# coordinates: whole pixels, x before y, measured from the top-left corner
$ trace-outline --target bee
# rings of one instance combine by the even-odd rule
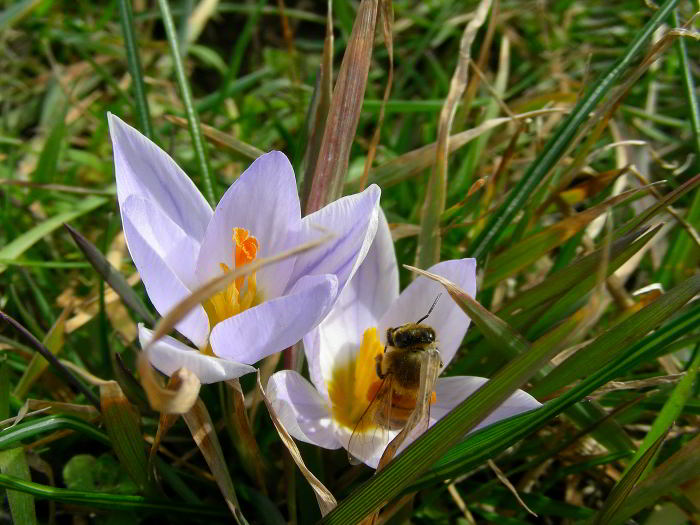
[[[424,322],[432,312],[440,296],[439,294],[426,314],[417,321],[386,329],[386,345],[382,354],[376,356],[376,391],[373,395],[367,408],[356,424],[348,444],[348,454],[351,462],[356,463],[355,457],[361,457],[358,452],[369,447],[384,447],[388,444],[389,438],[400,430],[406,430],[406,434],[415,427],[422,425],[427,428],[434,386],[442,363],[438,350],[435,330]],[[394,447],[398,450],[399,443]]]

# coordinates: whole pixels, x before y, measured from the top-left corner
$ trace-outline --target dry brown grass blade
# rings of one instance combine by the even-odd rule
[[[350,150],[357,128],[364,96],[374,42],[374,37],[378,13],[378,0],[362,0],[357,10],[357,14],[335,85],[314,175],[308,200],[304,212],[308,214],[318,210],[341,195],[348,164]]]
[[[364,190],[369,176],[369,171],[375,157],[380,138],[382,124],[384,119],[386,104],[388,100],[393,82],[394,69],[393,54],[393,29],[394,21],[392,0],[382,0],[380,5],[379,12],[381,16],[384,40],[387,50],[389,61],[389,71],[386,85],[379,113],[376,127],[370,143],[364,166],[364,170],[360,184],[360,191]]]
[[[268,494],[267,487],[265,482],[263,457],[250,425],[246,412],[244,395],[238,378],[226,381],[226,385],[233,407],[230,416],[230,421],[232,425],[234,446],[235,446],[243,462],[246,471],[255,479],[260,490],[266,495]]]
[[[172,375],[168,385],[164,387],[149,362],[145,352],[138,355],[138,367],[141,379],[141,383],[147,395],[148,401],[153,409],[162,413],[171,414],[183,414],[189,411],[197,400],[201,385],[200,381],[195,374],[184,368],[180,368]]]
[[[644,388],[648,388],[668,384],[673,384],[679,381],[685,376],[685,372],[663,376],[658,376],[640,380],[622,381],[610,381],[589,395],[586,399],[598,399],[606,394],[610,392],[622,390],[638,390]]]
[[[258,371],[257,380],[257,387],[266,406],[271,419],[282,441],[302,474],[309,483],[315,494],[322,516],[326,515],[337,506],[337,501],[330,491],[322,484],[306,466],[297,445],[279,420],[272,406],[267,397],[260,381],[260,374]]]
[[[193,292],[179,303],[155,325],[149,344],[143,349],[146,353],[154,343],[173,329],[175,325],[195,307],[207,299],[225,288],[237,278],[246,276],[268,265],[316,247],[332,238],[332,234],[326,234],[316,240],[308,242],[270,257],[258,259],[246,265],[211,280]]]
[[[522,499],[518,493],[515,487],[513,486],[505,475],[490,458],[487,462],[489,466],[496,475],[499,480],[514,496],[518,502],[527,512],[536,517],[538,515],[528,507]]]
[[[333,35],[332,0],[327,0],[326,30],[322,57],[314,97],[310,105],[308,121],[310,125],[308,132],[308,143],[304,159],[305,170],[301,196],[302,210],[306,210],[315,172],[326,122],[332,97],[333,51],[334,36]]]
[[[162,441],[162,440],[169,430],[175,423],[180,416],[177,414],[169,414],[161,413],[159,418],[158,427],[150,449],[148,461],[149,461],[149,472],[153,472],[153,465]]]
[[[241,511],[222,449],[215,431],[213,423],[204,403],[198,398],[191,409],[182,415],[195,441],[206,461],[228,506],[238,525],[247,525],[247,522]]]
[[[468,76],[471,47],[477,32],[485,21],[491,5],[491,0],[481,0],[475,12],[474,18],[467,24],[460,42],[459,57],[456,68],[452,77],[448,94],[440,114],[437,135],[436,164],[428,184],[421,213],[421,231],[419,235],[416,256],[416,266],[426,268],[438,262],[440,255],[441,236],[440,231],[440,219],[445,209],[446,199],[447,176],[449,149],[449,137],[457,106],[466,88]]]

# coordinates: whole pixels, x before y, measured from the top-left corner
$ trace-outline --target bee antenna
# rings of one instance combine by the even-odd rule
[[[431,313],[435,307],[442,293],[439,293],[429,309],[426,315],[420,318],[417,322],[417,324],[421,323],[423,321],[427,318],[428,318]]]

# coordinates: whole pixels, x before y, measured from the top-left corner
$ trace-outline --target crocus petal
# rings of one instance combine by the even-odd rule
[[[312,381],[322,395],[328,399],[326,384],[330,379],[333,369],[339,358],[349,359],[354,351],[359,350],[364,331],[368,328],[376,326],[381,316],[399,296],[399,283],[397,263],[390,231],[384,214],[380,209],[377,233],[364,261],[346,287],[340,294],[331,311],[318,327],[304,337],[304,345]]]
[[[146,288],[149,298],[156,309],[162,316],[166,315],[173,307],[190,294],[190,291],[167,264],[164,259],[144,237],[132,222],[129,216],[125,214],[122,218],[124,231],[132,259],[138,270]],[[175,325],[176,329],[198,346],[206,345],[209,329],[209,322],[203,307],[197,306]]]
[[[296,439],[328,449],[336,449],[342,446],[337,440],[332,429],[332,420],[327,406],[324,400],[306,379],[294,371],[285,370],[273,374],[268,381],[266,392],[268,398],[277,416],[287,431]]]
[[[380,189],[374,184],[361,193],[344,197],[331,203],[320,210],[304,218],[300,235],[300,243],[317,239],[327,230],[336,236],[319,247],[299,255],[296,261],[290,284],[305,275],[333,274],[338,277],[339,291],[341,291],[365,258],[377,231]]]
[[[337,279],[333,275],[306,276],[299,281],[289,294],[265,302],[219,323],[213,329],[210,338],[212,348],[217,356],[252,364],[301,340],[306,333],[318,324],[329,308],[337,293]]]
[[[211,208],[191,180],[168,155],[155,144],[136,130],[111,113],[107,113],[110,135],[112,140],[118,199],[121,207],[129,196],[137,195],[156,204],[174,222],[187,234],[197,240],[201,240],[212,215]]]
[[[195,374],[202,384],[212,383],[240,377],[240,376],[256,371],[253,367],[248,365],[205,355],[169,336],[165,336],[157,341],[148,351],[148,358],[150,362],[156,369],[169,376],[181,368],[186,368]],[[152,331],[139,324],[139,341],[144,349],[152,339]]]
[[[430,279],[419,276],[403,291],[379,322],[380,334],[384,339],[386,329],[417,321],[425,315],[438,294],[442,295],[429,317],[423,322],[433,327],[436,331],[438,348],[445,367],[454,356],[469,326],[470,319],[449,296],[442,285]],[[428,271],[442,276],[453,282],[472,297],[476,295],[476,259],[446,260],[433,266]]]
[[[485,378],[470,376],[451,376],[453,377],[438,378],[435,389],[437,400],[435,404],[431,406],[431,424],[445,416],[450,411],[472,394],[489,380]],[[543,406],[536,399],[529,394],[521,390],[517,390],[502,404],[477,426],[474,430],[481,428],[507,418]]]
[[[217,206],[204,237],[198,258],[196,271],[201,284],[221,274],[220,263],[233,267],[233,258],[232,228],[237,227],[244,228],[259,241],[258,258],[274,255],[296,244],[298,232],[301,226],[301,213],[293,169],[284,153],[273,151],[257,158],[226,192]],[[278,297],[287,286],[296,259],[292,257],[260,270],[257,275],[258,285],[267,299]]]
[[[387,446],[398,434],[400,430],[389,430],[377,428],[362,435],[361,439],[353,437],[351,446],[352,452],[352,456],[356,459],[371,467],[376,469],[383,453]],[[336,439],[342,444],[344,448],[348,449],[352,435],[352,430],[345,427],[336,425],[335,427]]]
[[[199,242],[188,235],[159,208],[150,201],[145,200],[138,196],[132,195],[126,199],[122,207],[122,213],[137,230],[146,243],[151,247],[177,277],[188,289],[193,290],[195,286],[194,269],[196,258],[199,251]],[[128,247],[130,242],[128,234],[125,234]]]

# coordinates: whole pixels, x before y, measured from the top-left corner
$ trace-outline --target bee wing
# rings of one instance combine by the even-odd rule
[[[392,375],[388,374],[383,380],[374,397],[356,424],[348,443],[348,458],[351,464],[364,463],[363,459],[372,457],[376,451],[382,451],[389,442],[390,435],[397,433],[377,424],[376,420],[390,421],[390,414],[392,402]]]
[[[416,407],[402,430],[388,445],[381,458],[377,471],[381,470],[387,463],[391,461],[407,437],[412,434],[416,437],[423,433],[429,427],[430,411],[430,403],[442,362],[438,350],[433,348],[425,351],[421,357],[421,368],[419,389],[416,401]]]

